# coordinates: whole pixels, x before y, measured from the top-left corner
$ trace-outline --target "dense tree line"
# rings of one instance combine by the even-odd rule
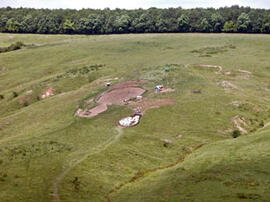
[[[142,9],[131,10],[119,9],[111,10],[107,8],[103,10],[84,9],[80,10],[64,9],[48,10],[50,9],[10,8],[0,8],[0,32],[21,33],[59,34],[100,34],[123,33],[154,33],[177,32],[212,32],[217,33],[221,32],[256,33],[270,33],[270,10],[260,9],[254,9],[247,7],[231,6],[233,7],[225,7],[217,9],[211,8],[206,9],[200,8],[192,9],[172,8],[165,9],[151,8],[146,10]]]

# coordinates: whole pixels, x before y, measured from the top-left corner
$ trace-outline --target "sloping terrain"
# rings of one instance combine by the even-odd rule
[[[270,200],[269,191],[270,180],[268,170],[269,166],[270,77],[270,35],[194,34],[159,34],[95,36],[57,35],[22,35],[0,34],[0,45],[8,45],[17,41],[33,45],[17,50],[0,54],[0,198],[4,201],[183,201],[235,201],[244,199],[266,201]],[[113,89],[127,81],[131,83],[142,80],[148,81],[140,84],[141,88],[147,90],[142,95],[142,100],[131,99],[128,105],[114,103],[105,111],[92,118],[82,118],[75,115],[78,109],[89,110],[98,106],[98,99],[110,88],[105,85],[110,82]],[[138,125],[130,128],[119,128],[118,123],[120,119],[133,115],[133,106],[142,107],[143,115]],[[227,50],[206,55],[198,54],[198,50],[221,49]],[[164,93],[155,92],[157,84],[176,90]],[[165,101],[172,104],[154,104]]]
[[[111,194],[111,201],[193,201],[268,201],[270,197],[269,191],[270,189],[270,180],[269,175],[270,157],[269,155],[270,129],[246,137],[214,143],[204,146],[185,158],[183,162],[175,165],[170,168],[153,171],[148,173],[140,180],[127,184],[117,191]]]

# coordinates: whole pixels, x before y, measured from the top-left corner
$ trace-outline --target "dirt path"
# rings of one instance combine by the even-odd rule
[[[205,65],[201,64],[197,66],[208,68],[217,68],[218,70],[218,71],[214,73],[217,74],[221,74],[223,70],[223,67],[219,65]]]
[[[69,165],[56,179],[53,184],[53,201],[56,202],[60,202],[59,189],[59,185],[60,187],[61,183],[63,180],[71,170],[89,157],[89,156],[97,154],[105,150],[111,145],[117,141],[122,135],[123,134],[123,130],[121,127],[117,127],[115,128],[118,133],[118,134],[110,138],[105,142],[99,145],[95,148],[87,151],[80,159],[76,159],[72,161]]]

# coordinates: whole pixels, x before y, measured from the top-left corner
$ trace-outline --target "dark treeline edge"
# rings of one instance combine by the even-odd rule
[[[270,10],[262,9],[255,9],[248,7],[241,7],[237,6],[225,7],[217,9],[211,8],[206,9],[202,8],[189,9],[175,8],[162,9],[156,8],[128,10],[122,9],[111,10],[107,8],[102,10],[86,9],[79,10],[65,9],[56,9],[52,10],[48,9],[14,8],[8,7],[4,8],[0,8],[0,32],[17,33],[61,34],[103,34],[136,33],[159,33],[182,32],[195,32],[218,33],[222,32],[237,33],[270,33]]]

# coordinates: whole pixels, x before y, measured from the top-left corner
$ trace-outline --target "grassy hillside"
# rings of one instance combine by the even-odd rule
[[[183,201],[235,201],[244,199],[266,201],[270,200],[269,156],[270,86],[270,35],[206,34],[157,34],[96,36],[56,35],[22,35],[0,34],[0,48],[21,40],[26,46],[19,50],[4,53],[0,53],[0,128],[0,198],[4,201]],[[118,128],[118,121],[132,113],[131,109],[125,106],[113,105],[105,112],[91,119],[78,118],[74,115],[78,107],[92,107],[96,103],[88,104],[84,102],[92,98],[96,98],[107,89],[104,84],[111,79],[112,84],[130,80],[148,80],[141,86],[147,90],[143,97],[149,99],[168,99],[174,101],[176,105],[147,110],[138,126],[130,128]],[[159,84],[175,89],[174,93],[154,94],[154,87]],[[43,100],[41,97],[45,90],[50,88],[54,89],[54,95]],[[241,137],[232,138],[233,130],[241,131]],[[169,139],[171,144],[164,144],[164,139]]]
[[[202,148],[197,150],[186,158],[183,162],[167,169],[161,169],[154,172],[146,173],[144,177],[132,183],[127,184],[119,191],[112,194],[112,201],[243,201],[269,201],[270,196],[269,192],[270,186],[269,170],[270,162],[269,151],[270,133],[268,128],[268,131],[257,133],[247,137],[241,137],[237,139],[223,141],[207,145]]]

